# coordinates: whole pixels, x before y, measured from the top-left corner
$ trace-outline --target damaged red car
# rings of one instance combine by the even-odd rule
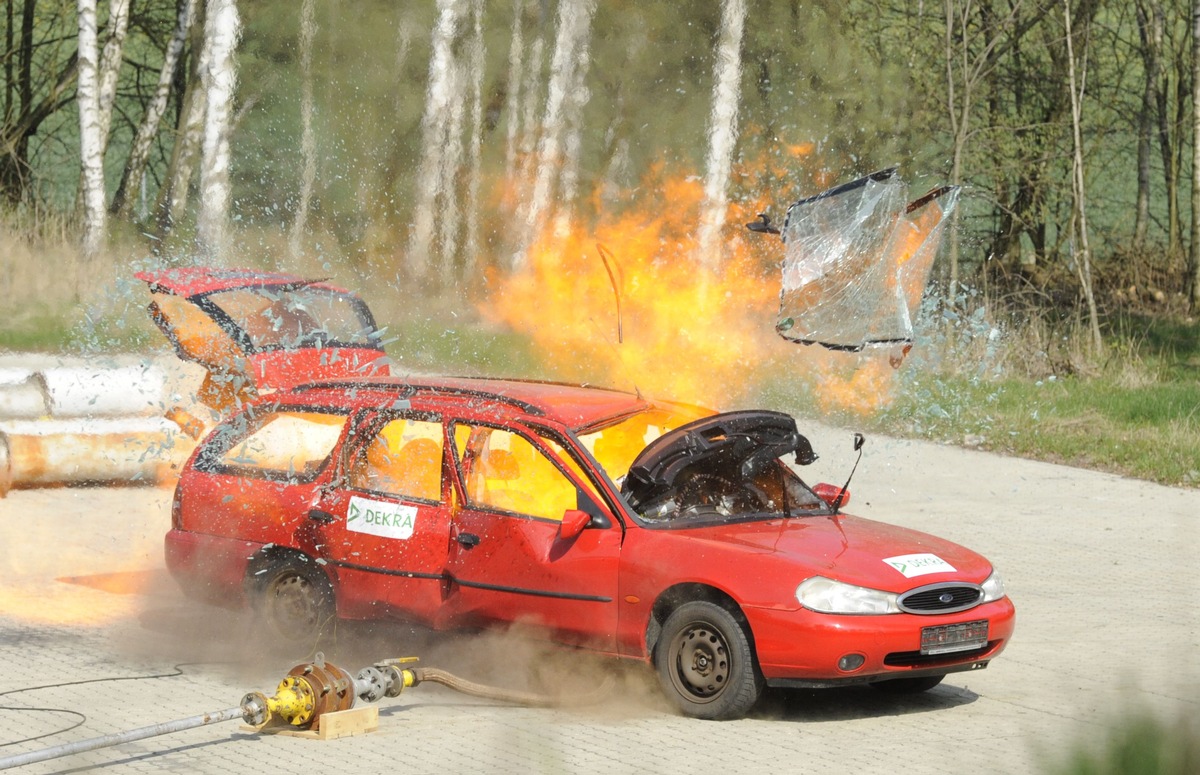
[[[239,406],[200,443],[181,474],[165,545],[168,568],[188,594],[224,605],[250,603],[285,637],[312,637],[335,619],[399,618],[437,629],[530,624],[559,642],[655,666],[665,694],[688,716],[715,719],[740,718],[755,704],[764,686],[817,687],[864,684],[900,691],[928,690],[949,673],[983,668],[1007,646],[1016,617],[999,575],[985,558],[956,544],[922,533],[841,513],[849,495],[839,486],[806,484],[796,470],[816,458],[791,416],[769,411],[715,412],[594,387],[513,380],[364,375],[384,368],[373,322],[359,299],[343,290],[286,276],[247,272],[235,282],[226,274],[219,289],[170,273],[141,274],[157,296],[174,297],[170,312],[158,297],[151,313],[174,342],[195,340],[180,324],[208,317],[207,331],[241,353],[221,366],[227,380],[234,363],[316,363],[341,374],[300,367],[282,385],[270,383],[266,369],[241,377]],[[319,297],[336,319],[317,320],[320,336],[297,335],[265,352],[213,296],[235,289],[265,306],[285,297],[293,313],[318,311],[297,289]],[[246,298],[247,319],[263,316]]]

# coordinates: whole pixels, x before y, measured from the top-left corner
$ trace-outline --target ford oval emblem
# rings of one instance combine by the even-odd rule
[[[948,604],[952,602],[954,598],[951,593],[946,592],[940,595],[938,599],[940,603],[944,604]]]

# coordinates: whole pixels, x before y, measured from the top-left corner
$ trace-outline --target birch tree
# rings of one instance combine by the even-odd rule
[[[417,279],[426,279],[429,274],[432,243],[435,233],[435,214],[445,162],[445,144],[450,123],[457,75],[453,47],[466,6],[465,0],[438,0],[438,15],[432,35],[430,66],[425,108],[422,120],[422,153],[417,175],[416,201],[408,248],[407,262],[410,276]]]
[[[164,53],[164,59],[154,94],[144,113],[110,209],[112,213],[128,218],[133,202],[141,191],[152,145],[158,134],[162,117],[166,109],[179,61],[196,14],[197,0],[178,0],[175,29]]]
[[[472,12],[473,32],[470,47],[468,66],[471,74],[471,136],[469,140],[469,166],[466,201],[465,242],[462,277],[470,279],[479,260],[480,243],[479,238],[479,197],[482,174],[483,103],[482,99],[485,57],[485,48],[483,30],[483,0],[472,0]]]
[[[578,52],[590,35],[590,27],[595,8],[595,0],[560,0],[558,23],[545,111],[541,123],[541,132],[538,148],[536,175],[532,192],[521,226],[525,235],[520,248],[513,258],[513,269],[518,272],[525,267],[527,252],[543,229],[552,196],[562,168],[564,148],[564,110],[571,88],[576,85],[576,71],[579,65]]]
[[[1086,214],[1085,180],[1081,124],[1081,104],[1086,85],[1086,68],[1078,79],[1073,37],[1070,0],[1063,1],[1068,61],[1068,73],[1072,118],[1073,159],[1072,170],[1073,199],[1072,230],[1078,239],[1078,249],[1075,256],[1075,262],[1088,310],[1093,353],[1098,355],[1102,348],[1102,340],[1098,320],[1098,314],[1093,290],[1091,270],[1091,255]],[[1085,27],[1084,35],[1084,52],[1080,59],[1086,63],[1087,32]]]
[[[200,201],[197,219],[197,240],[199,249],[211,259],[220,260],[226,248],[228,212],[231,200],[230,185],[230,152],[229,137],[236,80],[236,72],[234,55],[240,32],[240,21],[235,0],[208,0],[205,33],[207,53],[201,75],[206,101],[201,148]]]
[[[300,31],[301,98],[300,105],[301,127],[301,151],[303,162],[299,199],[294,220],[291,228],[289,242],[290,254],[294,260],[301,256],[306,223],[316,177],[316,151],[313,124],[314,103],[312,77],[312,51],[316,28],[314,17],[314,0],[303,0],[301,5]]]
[[[123,55],[124,44],[128,29],[130,0],[110,0],[105,44],[100,54],[98,69],[99,84],[98,99],[101,152],[102,157],[107,147],[116,92]]]
[[[709,142],[704,190],[704,196],[698,240],[698,263],[710,271],[717,269],[721,263],[721,253],[718,242],[726,218],[727,202],[727,189],[736,139],[741,75],[741,50],[746,9],[745,0],[725,0],[722,7],[721,29],[714,67],[714,82],[711,113],[708,132]]]
[[[79,72],[77,94],[80,134],[81,164],[81,196],[84,218],[82,249],[85,258],[90,259],[96,256],[102,248],[105,240],[106,218],[103,160],[104,147],[100,114],[100,87],[96,0],[78,0],[78,52]]]
[[[1190,308],[1193,314],[1200,311],[1200,109],[1194,107],[1200,105],[1200,0],[1193,0],[1192,11],[1192,72],[1193,136],[1191,216],[1191,240],[1189,280],[1190,284]]]

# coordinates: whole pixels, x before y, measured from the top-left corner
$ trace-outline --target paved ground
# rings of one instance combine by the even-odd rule
[[[381,704],[381,728],[364,736],[326,742],[250,734],[231,722],[25,767],[21,772],[303,772],[329,770],[368,772],[713,772],[1006,773],[1038,771],[1073,741],[1097,738],[1120,709],[1143,706],[1165,714],[1196,713],[1200,608],[1195,556],[1200,546],[1200,491],[1165,488],[1112,476],[925,444],[871,439],[854,483],[850,511],[927,530],[981,550],[1004,572],[1018,609],[1017,633],[1007,652],[983,672],[950,676],[942,686],[917,698],[897,699],[864,689],[771,694],[752,718],[736,722],[700,723],[668,714],[641,673],[621,674],[613,697],[597,706],[570,710],[529,709],[484,702],[425,685]],[[0,506],[0,757],[235,706],[246,690],[270,690],[302,654],[259,643],[243,616],[185,602],[162,570],[160,542],[169,520],[169,491],[151,488],[14,490]],[[353,670],[378,658],[418,652],[425,662],[478,678],[522,686],[531,664],[549,663],[540,680],[590,687],[604,669],[571,655],[549,655],[514,637],[493,636],[436,641],[398,629],[345,628],[336,649],[339,661]],[[819,478],[840,483],[851,461],[847,434],[823,430],[817,436]]]

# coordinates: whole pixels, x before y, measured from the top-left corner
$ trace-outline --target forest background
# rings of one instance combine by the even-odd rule
[[[1176,484],[1200,484],[1200,352],[1196,112],[1199,6],[1176,0],[955,0],[920,2],[484,0],[254,2],[227,0],[6,0],[0,20],[0,299],[0,348],[86,350],[140,347],[152,337],[130,276],[136,268],[206,262],[318,275],[362,291],[390,330],[389,353],[410,368],[593,380],[715,402],[750,401],[1011,452],[1102,467]],[[878,354],[836,355],[769,340],[781,251],[742,226],[764,211],[779,223],[789,202],[894,163],[919,191],[945,183],[962,186],[962,198],[934,270],[916,349],[902,368],[881,367]],[[612,331],[614,289],[625,304],[624,330]],[[753,325],[767,337],[731,333]]]

